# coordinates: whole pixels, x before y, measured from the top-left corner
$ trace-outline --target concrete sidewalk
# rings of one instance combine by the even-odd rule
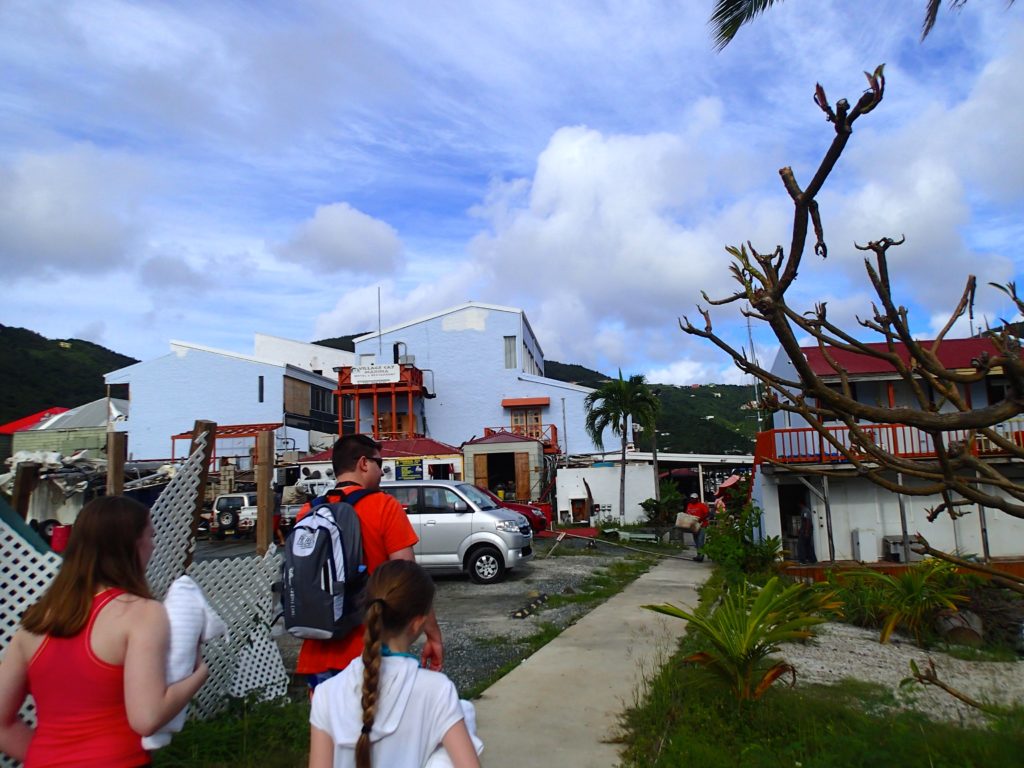
[[[619,745],[614,742],[621,712],[633,704],[643,678],[659,668],[665,659],[674,652],[686,622],[642,609],[640,605],[667,602],[691,608],[697,604],[697,589],[712,571],[709,563],[665,559],[618,594],[596,608],[484,692],[475,702],[479,735],[486,747],[481,760],[486,768],[521,768],[525,765],[564,766],[571,768],[613,768],[619,764]]]

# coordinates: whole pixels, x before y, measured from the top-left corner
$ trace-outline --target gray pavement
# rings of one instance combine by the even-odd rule
[[[643,604],[667,602],[690,608],[696,607],[699,587],[711,572],[710,563],[665,559],[618,594],[586,615],[484,692],[475,702],[479,735],[485,746],[481,761],[486,768],[521,768],[525,765],[564,766],[571,768],[613,768],[619,765],[619,716],[635,701],[644,681],[674,652],[685,628],[685,622],[642,609]]]

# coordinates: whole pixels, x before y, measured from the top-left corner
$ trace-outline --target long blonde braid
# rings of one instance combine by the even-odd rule
[[[433,602],[435,588],[432,580],[425,570],[414,562],[403,560],[391,560],[381,565],[372,575],[367,586],[364,643],[362,657],[364,669],[361,703],[363,714],[363,727],[355,748],[355,768],[371,768],[371,731],[374,723],[378,701],[382,646],[385,634],[390,637],[403,632],[412,620],[429,613]]]

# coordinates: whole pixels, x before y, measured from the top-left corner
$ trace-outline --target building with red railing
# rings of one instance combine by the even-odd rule
[[[813,542],[817,559],[873,561],[906,557],[902,546],[904,519],[910,535],[920,530],[934,547],[987,558],[1024,555],[1024,521],[996,510],[976,508],[954,521],[943,515],[932,524],[926,519],[927,510],[941,503],[939,496],[898,495],[865,479],[844,453],[844,449],[858,459],[864,454],[845,423],[824,424],[827,438],[796,414],[779,411],[774,416],[773,429],[758,433],[755,452],[765,534],[782,536],[784,547],[795,555],[800,527],[800,504],[808,504],[813,514]],[[888,362],[866,355],[828,347],[827,355],[849,374],[850,392],[858,402],[891,409],[920,407],[909,386]],[[931,435],[909,425],[857,423],[859,431],[876,446],[893,455],[908,459],[935,459],[936,449]],[[946,447],[956,443],[990,462],[998,463],[1003,474],[1024,480],[1024,462],[990,441],[967,430],[950,430],[940,435]],[[974,371],[973,360],[983,353],[995,354],[991,340],[981,337],[944,340],[937,351],[940,361],[949,371]],[[1004,399],[1008,381],[998,368],[983,380],[962,388],[961,395],[968,407],[978,408]],[[802,348],[809,365],[823,381],[839,383],[839,374],[817,346]],[[998,424],[992,429],[1015,445],[1024,446],[1024,416]],[[790,381],[797,377],[787,356],[781,351],[771,371]],[[956,410],[951,403],[941,403],[938,412]],[[905,361],[910,359],[905,348],[896,349]],[[913,484],[913,478],[889,478]],[[820,470],[829,470],[830,477],[821,476]]]

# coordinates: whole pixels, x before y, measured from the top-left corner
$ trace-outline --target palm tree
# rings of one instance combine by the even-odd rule
[[[717,49],[721,50],[734,38],[740,27],[752,20],[758,15],[780,0],[717,0],[710,22]],[[935,23],[941,4],[941,0],[926,0],[926,11],[922,29],[922,40],[928,35]],[[952,8],[957,9],[964,5],[967,0],[949,0],[948,4]],[[1008,4],[1012,4],[1015,0],[1009,0]]]
[[[620,368],[618,379],[606,381],[601,387],[588,395],[585,400],[586,417],[585,428],[596,446],[603,449],[603,432],[608,428],[621,438],[621,464],[619,502],[619,516],[623,517],[625,509],[625,482],[628,427],[630,419],[642,425],[645,430],[653,430],[661,404],[648,386],[643,375],[631,375],[628,380],[624,379]]]

